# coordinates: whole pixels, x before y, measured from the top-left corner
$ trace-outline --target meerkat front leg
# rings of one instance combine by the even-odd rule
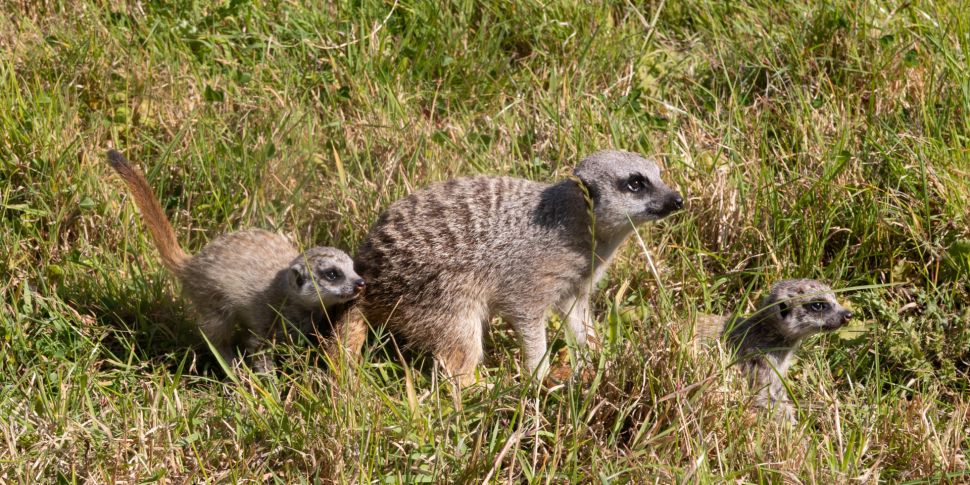
[[[510,318],[510,322],[518,338],[522,351],[522,362],[525,370],[533,376],[540,383],[548,373],[550,365],[547,355],[547,340],[544,315],[539,316],[522,316],[518,318]]]
[[[766,388],[770,403],[771,409],[774,414],[779,421],[791,424],[797,424],[795,417],[795,409],[789,399],[788,393],[781,376],[777,374],[771,376],[771,384]]]
[[[233,369],[237,363],[238,357],[233,347],[230,343],[222,343],[224,344],[217,345],[213,344],[217,352],[224,362],[228,369]]]
[[[272,373],[275,369],[275,364],[272,353],[272,344],[265,339],[253,334],[249,334],[244,341],[244,347],[251,360],[251,367],[257,373]]]
[[[756,392],[753,401],[754,407],[768,410],[781,422],[796,424],[794,408],[788,400],[787,391],[781,378],[767,362],[763,362],[750,370],[749,378],[752,386]]]
[[[576,341],[576,345],[580,348],[588,348],[591,350],[598,350],[599,344],[595,329],[593,325],[589,299],[590,297],[588,293],[583,293],[575,297],[567,299],[563,304],[557,305],[557,311],[565,320],[567,329]]]
[[[794,408],[787,398],[787,396],[781,397],[777,396],[773,389],[774,385],[763,387],[757,394],[754,399],[754,407],[769,411],[774,418],[783,423],[797,424]],[[780,382],[777,384],[783,388],[783,386]]]

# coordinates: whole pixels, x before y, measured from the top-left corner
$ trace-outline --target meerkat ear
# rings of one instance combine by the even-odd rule
[[[302,271],[299,265],[292,265],[289,270],[289,279],[292,285],[298,288],[303,286],[305,279]]]
[[[782,318],[786,318],[790,314],[791,310],[791,305],[786,301],[782,301],[778,303],[779,312]]]
[[[581,174],[574,174],[573,181],[576,182],[585,195],[589,197],[589,202],[594,205],[596,205],[600,196],[599,188],[588,180]]]

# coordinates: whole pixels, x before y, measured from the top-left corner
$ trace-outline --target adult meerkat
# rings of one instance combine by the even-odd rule
[[[144,176],[119,152],[110,149],[107,160],[127,185],[160,254],[163,265],[177,277],[182,286],[182,292],[197,314],[200,330],[229,366],[237,361],[236,345],[250,353],[264,350],[268,340],[294,331],[309,334],[316,324],[329,321],[328,308],[348,301],[359,295],[365,284],[354,270],[351,258],[343,251],[329,247],[312,247],[301,254],[286,237],[263,230],[244,230],[223,235],[211,242],[194,256],[186,254],[177,242],[176,235],[157,198]],[[254,362],[254,367],[262,372],[273,368],[272,359],[263,351]]]
[[[748,318],[737,320],[730,319],[716,321],[712,319],[699,320],[694,333],[700,338],[720,336],[727,350],[735,357],[740,369],[746,376],[754,395],[753,403],[756,407],[771,408],[781,417],[790,421],[794,419],[794,411],[789,401],[784,382],[787,371],[795,359],[794,355],[803,339],[816,333],[834,331],[844,326],[853,317],[853,313],[840,305],[830,287],[818,281],[809,279],[794,279],[778,282],[761,301],[756,312]]]
[[[639,223],[660,219],[683,207],[683,198],[661,180],[656,163],[630,152],[604,151],[588,156],[574,170],[575,177],[552,185],[511,177],[483,176],[454,179],[427,187],[389,205],[373,226],[357,254],[357,269],[368,282],[368,290],[356,307],[363,319],[374,325],[384,324],[410,348],[432,354],[461,386],[472,381],[474,369],[483,357],[483,331],[493,315],[510,322],[522,348],[525,371],[544,374],[547,345],[545,314],[550,308],[562,315],[577,344],[583,347],[592,333],[589,296],[597,281],[602,277],[616,251]],[[361,318],[349,318],[353,328],[341,333],[350,351],[358,352],[364,331]]]

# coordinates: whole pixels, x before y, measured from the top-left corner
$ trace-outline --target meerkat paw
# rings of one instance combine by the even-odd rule
[[[483,378],[476,378],[472,378],[467,380],[461,384],[462,390],[465,391],[475,391],[479,390],[484,391],[490,391],[494,389],[495,385],[487,380]]]
[[[594,335],[588,335],[586,343],[586,349],[593,352],[599,352],[602,348],[602,346],[598,336]]]
[[[795,409],[793,405],[787,402],[780,402],[776,404],[774,411],[775,416],[779,423],[795,427],[798,423]]]
[[[562,347],[555,357],[547,375],[544,381],[548,386],[563,384],[570,380],[589,381],[595,376],[597,369],[596,362],[590,358],[589,353],[578,349],[571,349],[568,347]]]
[[[531,372],[531,378],[533,383],[541,384],[545,382],[549,375],[551,374],[552,368],[550,364],[548,356],[544,356]],[[527,372],[527,368],[522,370]]]
[[[275,372],[276,366],[272,354],[268,351],[262,351],[252,357],[252,362],[251,366],[253,371],[258,374],[271,374]]]
[[[570,379],[575,372],[569,357],[569,348],[563,347],[558,352],[550,369],[549,373],[546,377],[546,385],[555,385],[563,383]]]

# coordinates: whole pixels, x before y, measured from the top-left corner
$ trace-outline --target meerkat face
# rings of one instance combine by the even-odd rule
[[[290,285],[297,297],[302,301],[305,306],[323,305],[328,306],[346,302],[360,295],[365,287],[365,281],[355,272],[352,259],[344,252],[333,248],[323,247],[315,247],[304,252],[291,266],[289,270]]]
[[[598,226],[608,228],[628,227],[631,221],[635,224],[660,219],[675,211],[683,208],[683,200],[679,193],[666,185],[660,177],[660,170],[655,163],[634,153],[613,151],[602,151],[589,156],[576,168],[575,175],[580,178],[588,189],[593,202],[594,212]]]
[[[771,312],[776,314],[780,332],[789,338],[797,340],[819,332],[833,331],[845,325],[853,316],[852,312],[841,306],[829,286],[814,280],[788,280],[777,283],[762,306]]]

